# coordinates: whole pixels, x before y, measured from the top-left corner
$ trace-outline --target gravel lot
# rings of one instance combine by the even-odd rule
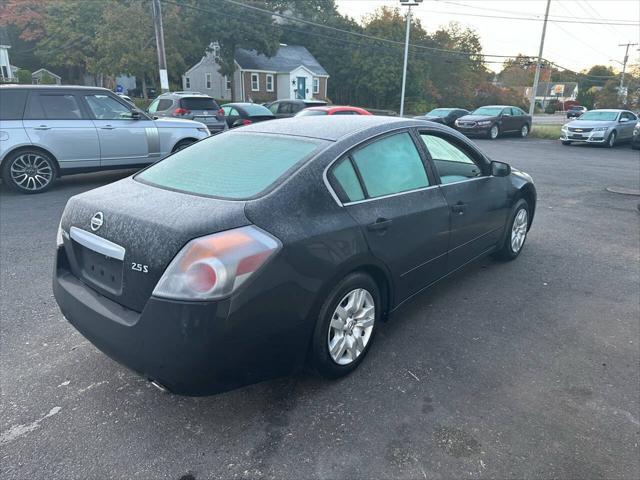
[[[516,262],[501,263],[488,258],[419,297],[381,328],[369,356],[358,371],[340,382],[325,382],[305,373],[208,398],[185,398],[162,393],[95,349],[62,318],[51,293],[51,274],[56,228],[66,200],[72,195],[120,178],[130,172],[92,174],[64,178],[52,191],[36,196],[14,195],[0,185],[1,347],[0,478],[5,479],[282,479],[354,479],[387,478],[414,479],[480,478],[640,478],[639,305],[639,198],[605,192],[607,185],[639,189],[640,157],[627,146],[614,148],[563,147],[556,141],[510,138],[476,142],[496,160],[503,160],[532,174],[539,190],[539,208],[524,252]]]

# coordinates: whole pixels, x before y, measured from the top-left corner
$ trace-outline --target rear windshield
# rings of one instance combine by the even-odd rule
[[[316,110],[304,109],[299,112],[296,116],[316,116],[327,115],[327,111],[325,110]]]
[[[271,111],[266,107],[261,105],[255,104],[250,104],[248,105],[243,105],[242,108],[246,111],[249,116],[262,116],[264,115],[269,116],[273,115]]]
[[[229,132],[207,138],[184,149],[151,166],[137,175],[136,179],[156,186],[193,194],[234,200],[254,197],[266,190],[278,180],[297,166],[325,142],[318,140],[298,137],[236,132]]]
[[[193,110],[218,110],[219,108],[216,102],[211,98],[205,98],[193,97],[191,98],[184,98],[180,100],[181,107],[186,109]]]

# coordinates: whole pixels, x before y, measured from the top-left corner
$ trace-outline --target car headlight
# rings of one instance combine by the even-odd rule
[[[568,131],[568,126],[565,124],[566,125],[562,125],[561,130],[562,131]]]
[[[493,122],[489,121],[479,121],[477,124],[480,126],[487,126],[491,124]]]
[[[602,131],[603,132],[608,130],[608,127],[597,127],[592,129],[593,132],[598,132]]]

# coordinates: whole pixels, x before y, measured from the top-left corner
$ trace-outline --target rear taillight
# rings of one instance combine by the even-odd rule
[[[188,242],[171,262],[154,290],[153,295],[159,297],[183,300],[212,300],[229,296],[251,277],[250,276],[263,266],[267,260],[279,250],[281,243],[274,237],[254,226],[247,226],[198,238]]]
[[[191,112],[190,110],[179,107],[174,112],[175,115],[181,116],[190,114]]]
[[[217,116],[220,117],[224,117],[225,115],[224,109],[220,108],[217,113]]]
[[[248,125],[252,124],[252,121],[248,119],[242,119],[241,123],[243,124],[241,125]]]

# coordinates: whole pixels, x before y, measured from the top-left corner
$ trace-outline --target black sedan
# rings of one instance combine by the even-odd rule
[[[579,117],[586,112],[587,112],[587,108],[583,106],[578,105],[574,105],[569,107],[566,112],[566,118],[568,119],[573,118],[577,118]]]
[[[259,122],[268,120],[272,120],[276,118],[274,114],[269,109],[262,105],[251,103],[230,103],[221,106],[224,112],[226,122],[230,128],[248,125]]]
[[[455,128],[455,121],[461,117],[469,114],[468,110],[457,108],[436,108],[421,116],[417,116],[414,118],[431,121],[443,124],[453,128]]]
[[[514,132],[523,138],[527,136],[531,128],[532,118],[518,107],[499,105],[497,106],[487,106],[481,107],[455,121],[455,128],[461,132],[468,136],[484,136],[491,139],[495,139],[502,134]]]
[[[373,342],[379,324],[404,303],[439,280],[490,253],[513,260],[521,253],[536,209],[536,189],[528,175],[487,157],[465,138],[451,129],[420,121],[369,116],[309,117],[260,123],[202,140],[121,181],[70,198],[60,222],[53,282],[55,297],[65,317],[102,351],[169,391],[182,394],[208,394],[287,374],[308,363],[323,375],[335,379],[353,371],[362,361]]]

